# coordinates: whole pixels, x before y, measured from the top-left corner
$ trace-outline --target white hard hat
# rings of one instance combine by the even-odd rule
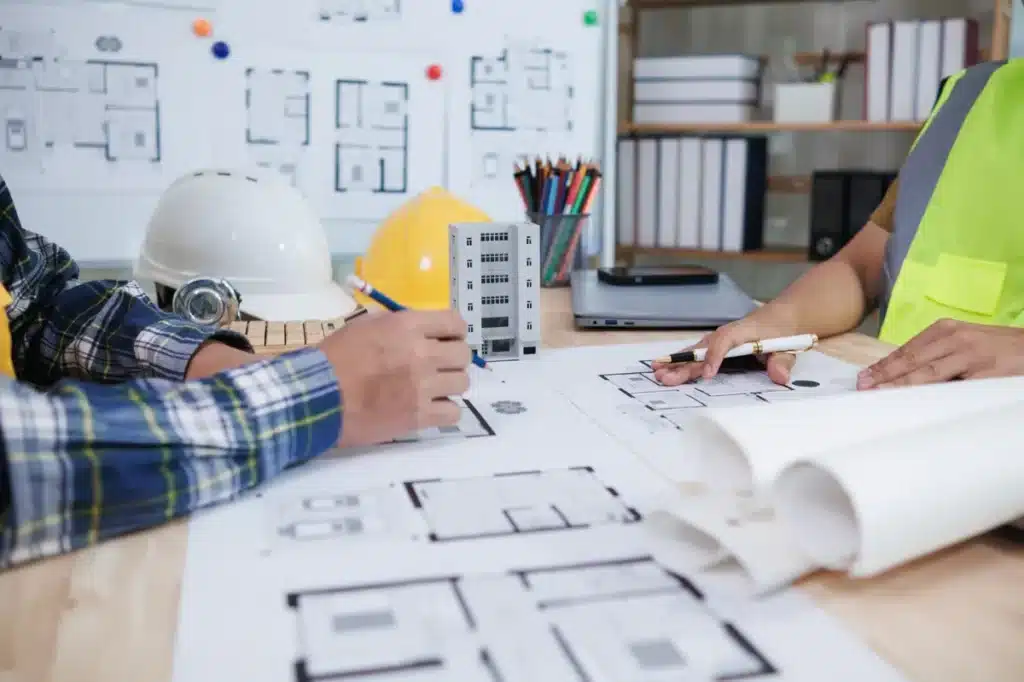
[[[330,250],[325,230],[301,194],[278,174],[261,171],[200,170],[179,178],[163,194],[151,219],[134,271],[135,277],[176,289],[194,277],[216,277],[226,279],[241,295],[241,312],[260,319],[278,321],[342,318],[357,306],[353,299],[333,278]]]

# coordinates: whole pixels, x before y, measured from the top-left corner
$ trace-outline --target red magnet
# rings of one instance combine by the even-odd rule
[[[440,65],[434,64],[429,66],[427,70],[427,76],[429,80],[436,81],[441,79],[442,75],[442,69]]]

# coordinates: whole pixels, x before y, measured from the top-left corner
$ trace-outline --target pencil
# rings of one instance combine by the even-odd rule
[[[355,275],[348,275],[347,282],[350,287],[357,290],[391,311],[396,312],[408,309],[373,287],[371,285]],[[473,364],[480,368],[490,370],[485,361],[474,350],[472,360]]]

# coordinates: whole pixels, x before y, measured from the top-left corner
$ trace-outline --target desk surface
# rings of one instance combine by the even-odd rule
[[[0,682],[34,682],[48,680],[67,682],[169,682],[187,536],[186,523],[180,521],[90,549],[0,574]],[[869,581],[854,582],[834,576],[817,576],[803,581],[802,588],[914,682],[1019,682],[1024,679],[1024,550],[986,539],[973,541]],[[678,333],[575,331],[570,323],[568,290],[547,290],[542,299],[544,345],[551,347],[630,343],[676,338]],[[824,342],[821,350],[852,363],[865,364],[884,355],[888,347],[869,337],[851,334]]]

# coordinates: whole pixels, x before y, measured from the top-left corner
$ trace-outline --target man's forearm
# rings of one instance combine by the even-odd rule
[[[204,380],[181,383],[159,379],[136,380],[112,386],[64,381],[45,394],[13,381],[0,382],[0,465],[7,475],[5,508],[0,504],[0,568],[82,547],[125,533],[146,528],[230,498],[334,446],[342,435],[341,394],[332,366],[321,351],[309,348],[227,371]]]
[[[844,260],[833,259],[817,265],[786,288],[779,296],[756,311],[753,316],[763,319],[770,319],[773,325],[789,329],[794,333],[808,333],[826,337],[844,333],[857,327],[868,311],[867,297],[861,277],[853,266]]]
[[[774,328],[794,333],[811,333],[826,337],[844,333],[856,328],[871,309],[880,292],[882,269],[889,233],[870,220],[834,257],[815,266],[785,289],[777,298],[757,311],[755,315]]]

